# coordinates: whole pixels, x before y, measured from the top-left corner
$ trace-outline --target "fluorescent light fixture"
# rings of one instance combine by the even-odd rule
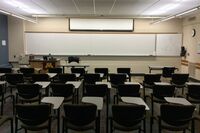
[[[1,13],[5,14],[10,15],[10,13],[6,11],[0,9],[0,13]]]
[[[175,16],[168,16],[170,17],[166,17],[162,19],[160,19],[152,23],[153,24],[157,24],[161,22],[162,22],[175,18]]]
[[[178,7],[180,4],[176,3],[177,4],[169,4],[165,5],[162,7],[158,9],[156,9],[153,11],[146,14],[150,15],[156,15],[154,14],[159,15],[160,15],[174,9]]]
[[[0,13],[1,13],[13,16],[14,17],[28,21],[33,23],[37,23],[37,20],[32,19],[24,16],[15,14],[10,12],[5,11],[1,9],[0,8]]]
[[[13,14],[11,14],[11,16],[19,18],[33,23],[37,23],[37,20],[35,20],[28,18],[24,16]]]
[[[174,18],[176,17],[174,16],[169,16],[171,17],[167,17],[159,21],[163,22]]]
[[[166,17],[162,19],[160,19],[151,23],[151,24],[155,24],[166,21],[170,19],[174,19],[173,18],[182,16],[182,15],[190,13],[195,11],[199,9],[200,9],[200,6],[193,8],[180,13],[175,15]]]
[[[21,19],[25,20],[25,18],[21,16],[15,14],[11,14],[11,16]]]
[[[191,9],[183,12],[176,15],[176,17],[182,16],[182,15],[190,13],[194,11],[198,10],[197,6],[196,8]]]
[[[27,5],[19,1],[15,0],[4,0],[5,2],[6,3],[14,7],[22,10],[28,13],[34,14],[38,14],[45,13],[45,12],[34,9]]]

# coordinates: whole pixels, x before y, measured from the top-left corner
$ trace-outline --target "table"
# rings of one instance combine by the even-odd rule
[[[104,82],[98,81],[94,83],[97,84],[103,84],[107,85],[107,86],[110,90],[112,87],[111,88],[111,83],[109,82]]]
[[[56,110],[57,110],[57,132],[60,133],[60,107],[64,100],[64,97],[45,97],[40,101],[43,103],[49,103],[53,105],[53,109]]]
[[[84,103],[91,103],[96,105],[97,106],[98,114],[98,124],[97,122],[98,127],[97,132],[100,133],[100,113],[103,108],[103,98],[101,97],[83,97],[81,101]]]
[[[140,85],[140,88],[144,88],[143,87],[139,82],[124,82],[124,84],[131,85]]]
[[[53,78],[58,74],[56,73],[47,73],[50,79],[51,78],[52,79]]]
[[[142,98],[138,97],[121,97],[122,101],[126,103],[130,103],[134,104],[143,105],[145,106],[145,110],[150,110],[148,106],[144,101]]]
[[[5,75],[5,73],[0,73],[0,80],[3,80],[3,78]]]
[[[167,102],[177,104],[188,105],[192,105],[188,100],[184,98],[174,97],[164,97],[164,98]]]
[[[186,82],[186,85],[200,85],[200,83],[198,82]]]
[[[59,65],[59,66],[63,68],[63,72],[64,74],[65,67],[81,67],[85,68],[90,66],[87,64],[79,64],[69,63],[71,64]]]
[[[7,82],[5,81],[0,81],[0,86],[2,86],[4,90],[1,91],[6,92],[6,90]]]
[[[154,82],[155,85],[172,85],[170,83],[164,82]]]
[[[51,82],[49,81],[38,81],[34,83],[36,84],[40,84],[38,85],[42,86],[43,89],[45,89],[45,94],[48,95],[49,93],[48,86],[49,86]]]
[[[173,66],[148,66],[149,68],[149,72],[150,74],[152,70],[161,70],[165,67],[175,67]],[[179,68],[174,68],[177,69]]]
[[[73,84],[76,90],[77,100],[77,104],[79,101],[79,89],[81,86],[83,82],[83,80],[79,81],[68,81],[64,84]]]

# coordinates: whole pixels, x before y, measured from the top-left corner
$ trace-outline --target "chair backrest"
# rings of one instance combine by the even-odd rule
[[[32,74],[32,80],[33,82],[42,81],[49,81],[49,78],[48,74]]]
[[[4,93],[4,86],[2,85],[0,85],[0,96],[2,96]],[[1,98],[0,99],[1,101]]]
[[[130,75],[131,69],[132,68],[117,68],[117,73],[125,73],[129,75]]]
[[[171,82],[174,84],[179,85],[183,85],[188,81],[189,75],[190,74],[177,73],[176,74],[172,74],[172,78]]]
[[[65,116],[68,120],[68,122],[74,125],[79,126],[84,126],[89,124],[96,120],[96,118],[97,106],[93,104],[65,104],[64,103],[63,108],[64,106]]]
[[[105,97],[108,93],[108,89],[107,85],[103,84],[97,84],[99,85],[95,84],[97,85],[93,84],[87,84],[89,85],[85,85],[85,95],[90,96]]]
[[[71,73],[67,73],[63,74],[58,74],[58,78],[59,82],[64,83],[68,81],[76,81],[77,79],[75,74]]]
[[[160,107],[160,109],[161,119],[168,124],[175,126],[179,126],[187,124],[189,124],[189,122],[192,118],[193,113],[195,108],[195,106],[191,105],[187,105],[171,104],[162,104]]]
[[[84,68],[78,68],[72,67],[71,70],[72,73],[80,73],[81,77],[82,76],[86,73]]]
[[[31,74],[33,74],[35,70],[33,69],[35,68],[20,68],[20,72],[23,73],[24,76],[27,77],[31,77]]]
[[[75,56],[69,56],[68,59],[68,63],[74,62],[79,63],[80,60],[79,57]]]
[[[175,94],[175,86],[171,85],[154,85],[153,88],[153,96],[160,99],[164,99],[164,97],[173,97]]]
[[[12,72],[12,68],[8,68],[2,67],[0,69],[0,73],[11,73]]]
[[[143,105],[136,105],[131,104],[127,105],[112,105],[112,117],[115,122],[123,126],[127,126],[128,127],[141,123],[142,119],[143,120],[145,116],[145,106]]]
[[[56,67],[58,68],[48,68],[48,72],[51,73],[55,73],[59,74],[62,73],[62,68]]]
[[[140,89],[140,85],[138,84],[120,84],[122,85],[118,85],[117,89],[118,91],[118,95],[121,96],[128,96],[139,97],[140,95],[140,91],[139,93]]]
[[[28,99],[35,98],[33,97],[39,96],[40,91],[41,87],[41,86],[37,84],[33,84],[29,83],[27,84],[23,83],[21,84],[17,84],[17,89],[19,96],[23,97],[23,98]]]
[[[95,68],[94,71],[96,73],[103,73],[105,75],[103,76],[108,76],[108,68]]]
[[[69,84],[57,83],[53,83],[50,85],[52,90],[52,95],[55,96],[59,96],[66,97],[66,98],[73,95],[73,93],[75,88],[73,84]]]
[[[176,69],[175,67],[164,67],[162,70],[162,76],[165,77],[171,77],[174,72]]]
[[[191,98],[198,99],[200,100],[200,85],[188,85],[188,94]]]
[[[34,73],[34,68],[20,68],[20,72],[24,74],[30,74]]]
[[[111,84],[117,85],[121,84],[125,84],[123,83],[126,82],[126,74],[110,74],[109,77],[110,75],[110,80]]]
[[[6,80],[9,84],[16,85],[18,83],[23,83],[24,82],[23,75],[24,74],[14,73],[7,73],[6,76]]]
[[[101,81],[100,76],[100,74],[92,73],[86,73],[88,74],[84,74],[84,83],[87,84],[95,84],[95,82],[100,81]]]
[[[39,125],[47,121],[49,118],[51,114],[51,105],[49,104],[40,104],[36,105],[30,104],[17,104],[16,107],[16,112],[17,116],[21,122],[27,125]]]
[[[160,82],[161,80],[160,81],[161,75],[159,74],[146,74],[144,75],[144,79],[143,83],[151,85],[154,85],[154,82]]]

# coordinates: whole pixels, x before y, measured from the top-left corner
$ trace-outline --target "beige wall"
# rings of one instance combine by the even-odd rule
[[[23,20],[12,17],[9,16],[8,19],[8,34],[9,50],[9,61],[14,61],[18,60],[19,55],[24,54],[24,25]]]
[[[200,74],[199,76],[200,70],[199,68],[198,70],[195,66],[196,63],[200,63],[200,54],[197,54],[199,48],[200,51],[200,33],[199,35],[200,27],[200,14],[195,14],[197,15],[190,16],[186,18],[184,18],[183,23],[183,44],[186,48],[187,50],[187,54],[185,58],[183,58],[189,62],[189,65],[187,66],[182,66],[184,67],[184,71],[186,72],[188,71],[192,77],[193,77],[200,80]],[[196,36],[194,37],[192,37],[192,29],[196,29]]]
[[[133,72],[148,72],[148,65],[173,65],[179,68],[180,68],[180,57],[122,57],[118,56],[116,57],[81,57],[82,63],[88,63],[92,66],[88,70],[92,72],[94,67],[104,67],[108,66],[109,67],[111,72],[115,72],[117,67],[131,67]],[[15,34],[20,34],[16,36],[12,34],[9,39],[9,40],[13,40],[18,39],[21,41],[15,45],[14,44],[16,43],[12,41],[10,45],[10,53],[9,58],[12,62],[14,53],[17,53],[14,51],[19,51],[22,55],[24,49],[23,34],[21,30],[24,30],[24,32],[69,32],[68,29],[68,19],[66,18],[39,18],[37,24],[34,24],[29,22],[25,22],[21,21],[22,22],[16,24],[17,20],[15,19],[9,19],[9,23],[10,27],[13,27],[9,30],[15,30]],[[176,19],[154,25],[150,24],[152,21],[152,19],[135,19],[134,30],[135,33],[182,33],[182,20],[180,19]],[[23,26],[24,23],[24,28],[21,28],[19,33],[17,32],[18,28]],[[16,38],[17,36],[21,36],[21,38]]]

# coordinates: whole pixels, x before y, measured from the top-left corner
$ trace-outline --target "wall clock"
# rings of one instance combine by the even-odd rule
[[[195,37],[196,33],[196,30],[194,29],[192,29],[192,37]]]

